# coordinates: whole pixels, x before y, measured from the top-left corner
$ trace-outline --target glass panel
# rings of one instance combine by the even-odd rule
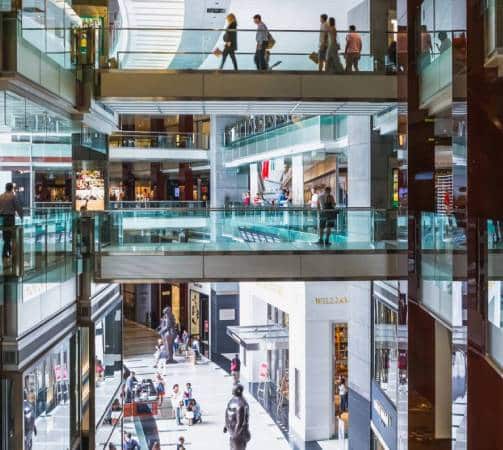
[[[64,450],[70,450],[70,408],[69,389],[70,385],[69,374],[72,373],[70,366],[70,356],[69,339],[66,339],[24,373],[23,377],[24,405],[24,418],[25,448],[42,448],[50,442],[54,447]]]
[[[95,326],[95,406],[96,414],[95,412],[96,425],[102,421],[109,419],[103,416],[108,409],[110,400],[120,386],[122,379],[122,307],[120,304],[110,312],[102,319],[97,322]]]
[[[318,243],[320,217],[318,211],[311,209],[281,208],[251,208],[216,210],[203,209],[135,210],[111,211],[99,217],[98,236],[106,231],[106,235],[111,239],[107,242],[97,242],[97,249],[109,252],[182,251],[248,251],[269,250],[280,251],[303,250],[311,251],[319,249]],[[385,248],[390,244],[403,249],[404,242],[396,242],[396,216],[387,216],[386,211],[341,209],[334,212],[331,236],[332,249],[351,249],[372,250],[378,248]],[[101,228],[102,220],[105,216],[110,221],[105,230]],[[388,222],[390,227],[382,227],[380,222]]]
[[[397,404],[398,382],[398,347],[397,324],[397,312],[393,310],[375,298],[374,303],[374,358],[373,377],[375,381],[387,396],[395,405]]]

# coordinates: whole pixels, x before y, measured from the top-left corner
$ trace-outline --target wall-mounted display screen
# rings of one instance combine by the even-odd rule
[[[105,195],[105,184],[103,171],[98,169],[81,169],[76,171],[76,189],[75,193],[76,203],[76,209],[79,210],[84,209],[90,211],[101,211],[105,209],[105,203],[104,199]]]

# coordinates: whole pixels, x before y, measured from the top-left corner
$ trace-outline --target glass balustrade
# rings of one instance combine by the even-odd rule
[[[145,150],[166,149],[178,149],[182,150],[186,149],[209,150],[209,137],[207,134],[195,133],[165,133],[143,132],[122,132],[111,135],[109,140],[110,148],[132,148]]]
[[[136,209],[140,208],[143,209],[147,208],[152,209],[184,208],[206,208],[206,201],[162,201],[148,200],[146,201],[111,201],[109,204],[109,209],[113,210]]]
[[[488,340],[489,354],[499,367],[503,368],[503,277],[499,275],[494,277],[488,282],[487,301],[488,327]],[[500,273],[499,267],[501,267],[501,258],[503,255],[503,240],[502,236],[503,226],[503,221],[499,220],[487,220],[487,245],[494,258],[489,258],[489,273]]]
[[[342,209],[333,214],[333,225],[330,247],[318,245],[320,220],[324,214],[312,209],[282,208],[251,208],[215,209],[201,209],[193,208],[165,210],[141,209],[110,211],[95,216],[95,237],[104,236],[95,241],[95,251],[100,252],[125,252],[135,254],[177,251],[200,253],[205,252],[234,251],[307,251],[340,250],[380,250],[405,248],[405,242],[398,239],[398,219],[395,211],[374,210],[364,209],[360,210]]]
[[[462,281],[456,280],[455,271],[455,264],[463,265],[462,260],[466,255],[466,231],[464,225],[459,223],[455,214],[422,213],[420,221],[420,266],[418,270],[420,282],[420,301],[438,317],[451,326],[462,326]]]
[[[418,64],[420,87],[420,103],[426,104],[446,89],[452,89],[453,78],[466,72],[466,31],[462,30],[449,31],[422,32],[420,37],[421,41],[421,47],[418,51]],[[452,91],[449,95],[452,97]]]
[[[76,301],[76,280],[77,266],[74,251],[75,216],[71,211],[62,209],[52,210],[31,210],[13,226],[1,225],[2,235],[0,242],[2,257],[0,264],[0,274],[4,275],[5,319],[6,334],[10,336],[19,336],[68,305]]]
[[[166,27],[147,28],[117,27],[110,29],[101,28],[98,23],[84,23],[69,6],[54,17],[53,7],[43,11],[34,11],[27,6],[20,15],[19,40],[25,61],[24,68],[31,58],[46,57],[63,69],[70,70],[78,61],[106,68],[132,69],[209,70],[220,69],[223,58],[225,29],[184,28]],[[347,30],[337,30],[335,40],[330,39],[327,51],[327,73],[369,72],[394,73],[396,69],[396,46],[391,45],[398,40],[398,32],[381,33],[380,52],[373,54],[371,48],[371,34],[368,30],[357,31],[361,44],[361,50],[356,57],[346,53],[346,42],[351,33]],[[301,30],[288,30],[271,28],[269,32],[272,37],[266,46],[265,57],[267,69],[285,71],[318,71],[318,57],[320,34],[319,29]],[[235,54],[238,70],[256,70],[256,28],[237,29],[238,49]],[[222,69],[234,70],[230,57]],[[349,58],[357,64],[348,64]]]
[[[305,119],[288,122],[278,128],[261,131],[263,122],[258,120],[256,133],[253,129],[253,125],[249,123],[244,124],[240,122],[226,132],[226,146],[225,159],[227,163],[274,150],[304,145],[308,148],[315,148],[322,149],[327,145],[333,146],[336,141],[343,138],[347,135],[346,117],[334,116],[318,116]],[[239,128],[239,133],[235,130]],[[241,130],[244,126],[245,130]]]

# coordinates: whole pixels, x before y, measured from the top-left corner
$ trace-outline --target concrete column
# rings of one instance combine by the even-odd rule
[[[211,116],[210,148],[209,152],[210,158],[210,207],[220,207],[224,206],[226,200],[239,202],[242,198],[242,193],[248,190],[248,177],[247,170],[233,168],[227,170],[224,165],[225,160],[224,135],[225,127],[239,120],[240,116]]]
[[[370,448],[370,430],[371,366],[371,289],[370,282],[351,282],[348,288],[350,307],[348,339],[349,397],[349,409],[350,413],[349,428],[349,449],[359,449]]]
[[[347,119],[348,137],[348,208],[367,208],[371,206],[371,120],[369,116],[349,116]],[[365,212],[348,211],[348,241],[359,242],[371,242],[371,235],[372,223],[370,215]]]
[[[304,204],[304,182],[303,159],[303,155],[296,155],[292,157],[292,193],[291,191],[293,205],[300,206]]]

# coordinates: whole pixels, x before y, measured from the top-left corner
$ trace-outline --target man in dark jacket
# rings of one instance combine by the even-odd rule
[[[0,226],[2,227],[4,244],[3,248],[2,255],[5,258],[12,256],[12,244],[15,222],[15,217],[16,211],[21,219],[23,216],[23,210],[21,205],[14,192],[14,185],[10,182],[5,185],[5,192],[0,197]]]

